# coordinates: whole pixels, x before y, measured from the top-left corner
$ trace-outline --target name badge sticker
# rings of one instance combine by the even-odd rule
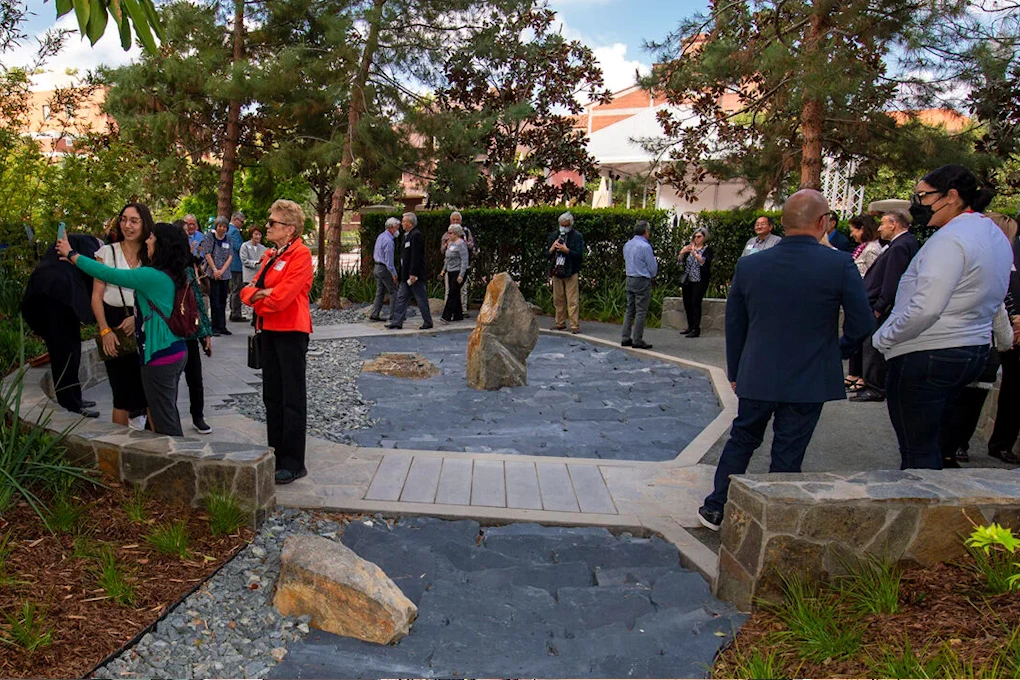
[[[221,247],[225,249],[229,249],[231,247],[229,243],[227,242],[223,242],[221,245]]]
[[[276,263],[273,268],[276,271],[282,271],[286,265],[286,261],[281,260]]]
[[[405,248],[409,248],[411,244],[410,245],[410,241],[406,241],[404,245]]]

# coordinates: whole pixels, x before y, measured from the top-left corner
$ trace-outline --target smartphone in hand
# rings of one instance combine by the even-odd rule
[[[66,226],[64,222],[60,222],[58,226],[57,233],[57,240],[61,240],[66,238]]]

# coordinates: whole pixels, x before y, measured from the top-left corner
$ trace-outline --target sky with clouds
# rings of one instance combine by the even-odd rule
[[[603,69],[607,86],[614,92],[633,84],[635,71],[648,72],[654,57],[643,48],[643,42],[662,38],[684,18],[707,8],[707,0],[550,0],[551,7],[557,11],[563,34],[571,39],[578,39],[592,48]],[[39,90],[68,84],[67,68],[84,72],[102,64],[113,66],[124,64],[139,54],[137,47],[126,53],[122,50],[115,31],[109,31],[92,47],[78,36],[76,22],[72,13],[55,22],[53,1],[27,0],[28,9],[33,15],[25,25],[25,32],[32,36],[19,48],[3,55],[2,62],[10,65],[27,63],[34,52],[35,37],[50,28],[75,29],[75,34],[70,36],[62,53],[47,64],[48,72],[37,76],[36,85]]]

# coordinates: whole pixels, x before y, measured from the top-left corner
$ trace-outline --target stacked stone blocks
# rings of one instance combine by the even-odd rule
[[[892,560],[903,566],[926,566],[963,557],[967,553],[962,540],[978,525],[996,522],[1020,531],[1020,472],[988,469],[934,471],[920,470],[853,473],[770,474],[734,477],[724,515],[716,595],[748,611],[756,600],[777,601],[782,597],[782,579],[796,576],[813,582],[847,573],[847,568],[870,556]]]

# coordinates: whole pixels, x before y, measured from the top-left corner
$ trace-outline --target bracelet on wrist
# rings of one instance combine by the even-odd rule
[[[104,337],[113,331],[112,330],[111,328],[107,327],[99,330],[100,337]]]

